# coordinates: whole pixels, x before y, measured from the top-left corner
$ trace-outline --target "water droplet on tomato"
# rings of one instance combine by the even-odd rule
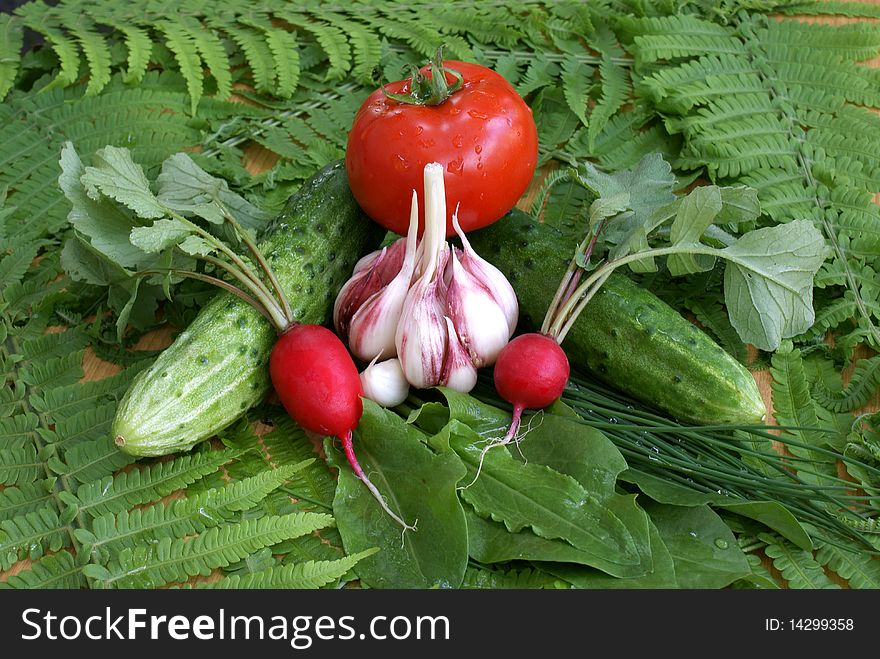
[[[400,172],[403,172],[409,169],[410,166],[408,161],[403,155],[397,154],[393,158],[393,165],[395,169]]]
[[[452,143],[455,148],[461,148],[463,144],[463,139],[462,135],[458,134],[453,138]]]
[[[421,135],[424,129],[422,126],[417,126],[416,131],[416,136]]]
[[[483,120],[488,119],[488,115],[484,113],[476,111],[477,110],[469,110],[468,113],[470,116],[476,119],[479,119]]]
[[[461,175],[463,168],[463,161],[461,157],[459,157],[454,160],[449,162],[447,166],[447,171],[451,174]]]
[[[461,109],[457,107],[451,107],[449,111],[449,114],[454,115],[458,115],[461,111]]]
[[[476,154],[480,154],[482,151],[482,146],[478,144],[474,148],[474,150]]]

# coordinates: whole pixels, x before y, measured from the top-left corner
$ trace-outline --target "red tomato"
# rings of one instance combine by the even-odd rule
[[[357,113],[348,140],[345,162],[352,192],[364,211],[381,225],[401,235],[408,229],[412,189],[418,192],[420,209],[420,232],[423,228],[423,168],[428,163],[437,162],[444,166],[448,217],[459,205],[459,221],[466,232],[495,222],[515,205],[531,181],[537,162],[537,131],[530,108],[502,76],[483,66],[455,61],[444,61],[444,67],[460,72],[464,84],[439,105],[411,105],[387,98],[381,88],[370,95]],[[386,85],[388,92],[408,94],[410,81],[402,80]],[[428,66],[421,70],[429,80],[432,75]],[[454,234],[451,222],[447,220],[447,235]],[[447,82],[452,85],[456,78],[447,72]]]

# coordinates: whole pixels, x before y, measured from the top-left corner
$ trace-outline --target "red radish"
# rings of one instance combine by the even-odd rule
[[[544,408],[560,397],[568,380],[570,369],[567,356],[554,338],[537,332],[518,336],[508,343],[499,353],[494,370],[494,381],[497,392],[507,401],[514,406],[511,426],[501,443],[506,444],[513,440],[518,430],[522,413],[525,408],[536,409]]]
[[[367,487],[389,516],[406,528],[412,528],[390,509],[376,487],[370,481],[357,461],[353,448],[352,434],[362,415],[363,409],[362,401],[363,389],[359,373],[343,342],[330,330],[322,326],[294,324],[279,337],[271,352],[269,366],[272,383],[287,413],[307,430],[322,435],[334,436],[340,439],[347,459],[354,472]]]

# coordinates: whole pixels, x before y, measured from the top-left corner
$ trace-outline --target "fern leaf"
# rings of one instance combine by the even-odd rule
[[[880,355],[867,359],[859,360],[846,388],[841,391],[830,391],[826,385],[820,382],[814,387],[813,394],[819,404],[835,412],[850,412],[867,404],[874,393],[880,386]]]
[[[536,90],[542,87],[554,84],[555,79],[559,72],[559,66],[542,55],[538,54],[531,61],[526,71],[517,85],[517,90],[520,95],[524,97]]]
[[[280,28],[270,27],[265,30],[267,44],[273,55],[277,81],[274,94],[282,98],[291,98],[299,83],[300,73],[300,59],[298,43],[294,34]]]
[[[10,577],[4,582],[0,582],[0,589],[6,588],[19,589],[76,589],[85,586],[85,579],[82,572],[83,566],[77,564],[73,555],[67,549],[57,553],[45,556],[32,564],[30,568]]]
[[[54,479],[48,479],[13,487],[6,487],[0,490],[0,521],[7,520],[47,507],[52,507]]]
[[[0,19],[0,101],[4,98],[15,83],[20,64],[20,53],[23,43],[23,29],[19,19],[9,14],[1,14]]]
[[[0,448],[9,450],[21,448],[32,443],[36,434],[35,432],[39,424],[39,418],[35,414],[28,412],[4,419],[0,418]]]
[[[181,456],[169,462],[158,463],[146,468],[121,473],[114,477],[107,477],[79,486],[76,495],[79,502],[79,510],[94,517],[109,512],[118,512],[133,506],[153,501],[185,487],[212,473],[237,456],[236,451],[207,451]]]
[[[815,404],[811,396],[800,350],[794,349],[790,341],[784,341],[771,360],[771,373],[774,381],[771,386],[774,412],[777,422],[781,425],[794,427],[785,430],[780,437],[792,454],[812,460],[811,473],[804,470],[798,472],[802,479],[809,482],[822,482],[825,476],[836,477],[836,468],[826,455],[812,450],[810,448],[825,446],[830,436],[821,430],[822,426],[816,412]]]
[[[31,445],[7,449],[0,449],[0,484],[7,485],[17,485],[31,483],[37,480],[40,475],[44,473],[43,461],[37,458],[37,449]]]
[[[868,59],[880,53],[880,28],[876,24],[864,23],[854,23],[842,25],[828,25],[795,21],[781,21],[769,20],[765,17],[754,17],[755,22],[763,26],[756,30],[757,38],[766,46],[811,52],[815,56],[824,56],[832,61],[844,60],[857,61]]]
[[[215,31],[198,24],[192,27],[191,33],[195,46],[216,83],[217,88],[216,95],[219,99],[225,100],[229,98],[232,90],[232,78],[230,70],[230,63],[223,44]]]
[[[68,544],[70,539],[58,515],[53,509],[44,508],[11,519],[0,522],[0,569],[7,570],[16,562],[28,557],[35,561],[46,551],[57,551]]]
[[[253,28],[244,26],[240,27],[223,26],[224,30],[241,49],[250,67],[256,90],[271,93],[275,77],[274,60],[272,52],[259,31]]]
[[[222,523],[231,512],[247,510],[259,504],[266,495],[311,462],[307,461],[294,465],[283,466],[276,469],[267,469],[255,476],[165,504],[161,503],[144,509],[124,510],[115,514],[107,514],[95,519],[92,528],[93,537],[90,543],[94,551],[117,553],[124,548],[132,548],[166,537],[179,537],[202,532],[208,528]]]
[[[69,417],[63,417],[56,421],[53,429],[39,428],[38,432],[43,441],[51,444],[57,449],[68,450],[80,444],[92,442],[108,438],[116,407],[115,403],[105,403],[105,404],[87,408],[76,414]]]
[[[137,84],[141,82],[146,74],[152,52],[152,41],[148,32],[140,27],[129,24],[122,24],[113,22],[112,26],[123,34],[124,42],[127,52],[126,69],[122,79],[129,84]]]
[[[75,383],[83,376],[82,364],[83,352],[78,351],[64,356],[48,360],[43,363],[31,363],[19,371],[19,378],[27,385],[36,390],[44,390]]]
[[[186,82],[190,98],[190,103],[191,114],[195,115],[203,92],[203,79],[202,62],[194,39],[190,31],[181,23],[168,20],[158,21],[156,28],[165,35],[165,44],[173,54],[178,64],[180,72]]]
[[[74,40],[68,37],[65,33],[58,29],[50,27],[44,27],[34,23],[26,22],[27,26],[44,35],[58,58],[59,62],[59,71],[53,83],[62,86],[67,86],[75,83],[79,75],[80,61],[79,50]]]
[[[643,19],[638,22],[638,31],[642,33],[634,38],[634,50],[639,60],[646,63],[679,58],[710,55],[739,54],[744,53],[744,46],[729,28],[691,16],[681,15]]]
[[[824,571],[821,564],[815,560],[811,553],[796,547],[788,541],[782,540],[768,534],[760,534],[759,538],[768,543],[764,551],[772,561],[774,566],[782,575],[791,589],[840,589],[839,585],[831,581]]]
[[[382,52],[381,42],[377,34],[365,25],[347,20],[343,17],[329,12],[324,18],[330,23],[344,32],[348,39],[353,56],[353,65],[351,69],[351,74],[354,78],[362,83],[373,84],[373,71],[380,63]]]
[[[263,571],[245,575],[232,575],[217,582],[200,585],[199,588],[220,589],[315,589],[334,583],[346,574],[361,560],[376,553],[379,548],[374,548],[331,561],[308,561],[269,568]]]
[[[72,24],[68,28],[71,33],[77,40],[88,64],[89,78],[85,93],[87,95],[96,95],[109,83],[111,75],[111,61],[109,45],[103,37],[91,26],[87,26],[82,20],[80,24]]]
[[[156,545],[123,550],[109,565],[106,575],[99,580],[102,587],[132,588],[158,587],[174,581],[183,581],[194,576],[208,576],[214,568],[227,566],[264,547],[275,545],[281,541],[310,533],[333,523],[332,515],[309,513],[298,513],[290,515],[265,517],[245,520],[240,523],[214,527],[192,539],[162,539]]]
[[[97,440],[81,442],[64,452],[63,461],[54,457],[48,461],[49,468],[55,473],[73,478],[80,483],[88,483],[101,478],[104,474],[112,473],[135,462],[136,458],[120,451],[110,436],[104,436]]]
[[[570,109],[581,121],[583,125],[588,125],[587,110],[590,89],[593,87],[592,76],[594,68],[571,57],[563,63],[561,77],[563,84],[563,93]]]
[[[297,12],[278,9],[272,11],[277,17],[295,26],[312,35],[327,57],[329,66],[325,75],[325,80],[341,79],[350,68],[351,60],[351,54],[348,41],[343,30],[331,23],[313,20]]]

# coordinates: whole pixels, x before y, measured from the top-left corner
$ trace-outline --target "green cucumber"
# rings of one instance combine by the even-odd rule
[[[251,306],[229,293],[220,293],[207,304],[190,324],[148,369],[138,375],[121,401],[111,430],[121,451],[138,456],[155,456],[186,450],[223,429],[266,396],[271,386],[267,364],[276,336],[273,326]],[[357,258],[379,245],[385,233],[362,212],[350,192],[344,166],[338,161],[320,171],[289,199],[284,211],[274,221],[260,247],[289,299],[297,321],[322,324],[328,321],[337,292],[350,276]]]
[[[588,304],[565,339],[563,346],[573,366],[584,368],[618,389],[683,421],[701,424],[756,424],[763,420],[766,409],[756,382],[747,369],[674,309],[624,275],[614,273]],[[525,213],[515,210],[495,224],[468,236],[476,251],[498,267],[508,278],[517,293],[523,327],[530,331],[539,328],[578,242],[574,234],[536,221]]]

